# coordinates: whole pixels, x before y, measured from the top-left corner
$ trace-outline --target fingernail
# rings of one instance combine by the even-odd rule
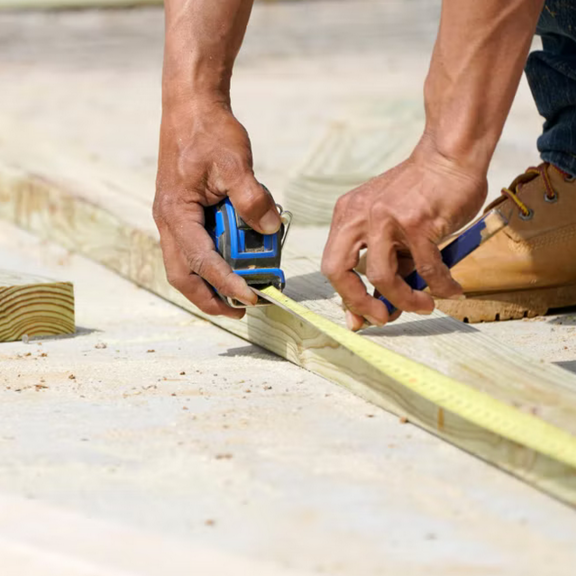
[[[257,302],[257,297],[255,300],[254,298],[250,299],[246,297],[244,297],[236,296],[236,299],[241,302],[245,305],[249,307],[254,307]]]
[[[381,321],[374,318],[374,317],[366,315],[366,319],[370,322],[371,325],[379,327],[383,327],[384,326],[384,322]]]
[[[263,231],[267,234],[272,234],[276,233],[279,229],[281,224],[280,218],[277,211],[273,210],[269,210],[260,220],[260,225]]]
[[[433,310],[419,310],[421,311],[417,311],[414,313],[421,315],[425,315],[427,316],[432,314]]]

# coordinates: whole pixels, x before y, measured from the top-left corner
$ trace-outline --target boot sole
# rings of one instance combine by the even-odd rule
[[[576,285],[569,286],[486,294],[474,294],[467,296],[466,300],[456,300],[436,299],[436,305],[438,309],[450,316],[467,323],[491,322],[535,317],[544,315],[551,309],[562,308],[576,306]]]

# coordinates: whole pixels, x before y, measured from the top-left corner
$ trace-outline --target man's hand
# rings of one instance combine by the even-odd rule
[[[409,160],[344,196],[337,204],[329,240],[324,256],[323,270],[342,297],[348,310],[347,323],[353,329],[361,329],[364,318],[379,326],[391,320],[384,304],[366,293],[365,287],[354,271],[360,250],[367,247],[367,276],[376,288],[400,310],[430,313],[435,305],[428,293],[412,291],[402,279],[414,266],[429,285],[432,294],[445,298],[456,297],[462,291],[441,260],[436,244],[468,222],[480,208],[486,196],[486,173],[516,92],[544,0],[443,0],[440,28],[425,86],[426,126],[424,136]],[[404,258],[408,252],[413,260]]]
[[[235,318],[241,318],[245,311],[229,307],[217,296],[209,285],[214,286],[222,295],[233,297],[248,305],[256,304],[257,297],[240,276],[236,275],[216,251],[213,243],[204,227],[204,207],[216,204],[228,195],[239,215],[255,230],[268,234],[276,232],[280,226],[280,218],[272,198],[253,176],[251,148],[247,133],[225,104],[194,102],[182,108],[165,107],[162,122],[157,190],[154,206],[154,217],[160,232],[163,255],[169,282],[203,311],[209,314],[221,314]]]
[[[427,313],[434,309],[433,299],[428,293],[412,290],[403,279],[414,267],[426,281],[433,295],[445,298],[459,297],[461,289],[443,263],[437,245],[444,238],[471,220],[481,207],[486,197],[486,180],[484,171],[477,173],[459,168],[443,156],[421,153],[417,150],[409,160],[341,197],[336,206],[329,239],[323,257],[322,270],[342,298],[347,311],[347,323],[350,329],[357,330],[363,326],[365,317],[373,325],[382,325],[399,317],[399,311],[390,318],[386,306],[380,301],[368,294],[362,281],[354,269],[358,264],[361,250],[366,248],[366,274],[369,281],[400,310]]]
[[[254,0],[165,0],[166,26],[162,94],[163,106],[156,198],[154,204],[154,217],[159,229],[168,281],[204,312],[238,318],[243,317],[244,311],[229,307],[215,293],[211,286],[215,287],[222,295],[234,298],[248,305],[255,304],[258,298],[220,256],[204,227],[204,208],[216,204],[228,195],[240,216],[257,231],[268,234],[276,232],[282,223],[272,198],[254,178],[250,142],[245,130],[232,114],[230,102],[230,84],[233,65],[242,43]]]

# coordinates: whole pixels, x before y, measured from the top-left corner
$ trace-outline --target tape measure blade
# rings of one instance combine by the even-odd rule
[[[436,405],[488,431],[554,459],[576,469],[576,437],[569,433],[531,414],[525,413],[470,386],[442,374],[433,369],[385,348],[319,315],[287,297],[271,286],[257,293],[271,303],[307,322],[385,375]]]

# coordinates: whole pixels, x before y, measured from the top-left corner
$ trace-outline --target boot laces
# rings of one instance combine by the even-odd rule
[[[517,206],[520,211],[521,217],[528,219],[532,216],[533,212],[519,197],[518,195],[521,190],[523,185],[533,180],[541,175],[546,190],[545,197],[548,202],[553,202],[557,199],[558,195],[552,184],[549,173],[550,163],[545,162],[536,167],[530,167],[522,174],[516,178],[508,188],[503,188],[502,193],[505,197],[510,199]],[[566,181],[572,180],[571,175],[555,167],[563,176]]]

